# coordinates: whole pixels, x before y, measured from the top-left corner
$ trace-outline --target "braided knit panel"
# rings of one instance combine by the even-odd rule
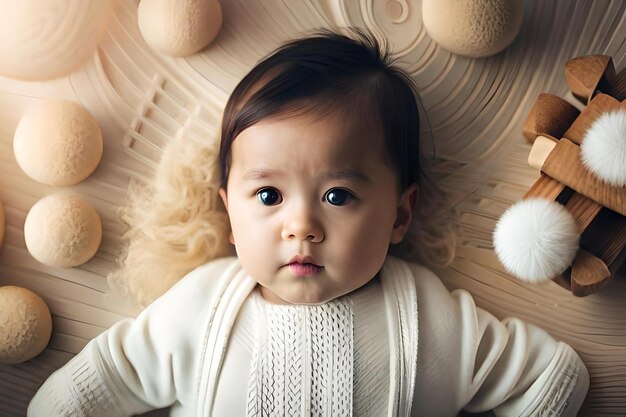
[[[352,303],[349,298],[343,297],[318,306],[290,306],[266,305],[260,318],[265,320],[265,331],[259,338],[254,350],[248,389],[247,416],[316,416],[351,416],[353,404],[353,351],[354,324]]]
[[[115,398],[105,383],[103,378],[84,354],[75,356],[66,366],[58,370],[56,383],[50,382],[44,383],[43,387],[36,395],[44,399],[34,402],[35,406],[29,408],[29,415],[48,415],[58,417],[79,417],[83,416],[104,417],[128,415]]]

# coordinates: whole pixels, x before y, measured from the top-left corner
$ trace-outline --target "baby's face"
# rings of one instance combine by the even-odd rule
[[[346,294],[362,286],[375,277],[384,262],[389,244],[401,241],[411,218],[411,198],[416,193],[413,186],[399,196],[396,174],[384,161],[385,147],[382,130],[376,123],[359,123],[341,114],[334,113],[328,116],[304,115],[281,119],[264,120],[243,131],[232,143],[232,156],[227,191],[219,190],[229,214],[236,251],[244,270],[261,285],[261,294],[273,303],[320,304]]]

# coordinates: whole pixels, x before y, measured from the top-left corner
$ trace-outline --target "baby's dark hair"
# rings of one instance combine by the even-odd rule
[[[288,42],[261,61],[240,81],[229,98],[224,111],[219,155],[222,187],[227,186],[231,157],[231,146],[236,137],[245,129],[264,119],[299,111],[317,110],[322,108],[326,111],[340,106],[358,113],[367,108],[379,118],[384,134],[387,152],[386,159],[392,168],[396,170],[401,191],[418,181],[420,169],[418,152],[419,140],[419,119],[415,85],[412,79],[401,70],[393,66],[387,43],[380,44],[373,35],[357,28],[351,28],[348,36],[325,30],[306,37]]]

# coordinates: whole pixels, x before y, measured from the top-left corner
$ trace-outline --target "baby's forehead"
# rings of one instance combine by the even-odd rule
[[[233,168],[239,173],[259,166],[273,170],[289,165],[294,172],[301,168],[308,170],[323,169],[337,171],[344,169],[386,164],[386,152],[382,129],[376,127],[360,118],[352,117],[337,111],[330,112],[300,112],[262,120],[242,132],[233,143]]]
[[[312,98],[291,103],[279,113],[265,120],[260,121],[270,122],[290,119],[296,123],[300,122],[305,124],[316,123],[320,126],[327,127],[338,133],[342,133],[342,137],[348,137],[353,134],[365,135],[375,137],[382,137],[384,131],[378,106],[374,102],[355,97],[351,98],[346,97],[336,101],[324,98],[320,99]]]
[[[258,134],[260,132],[269,136],[274,135],[284,136],[292,139],[286,144],[298,146],[303,141],[313,141],[326,142],[322,139],[330,139],[326,144],[334,147],[353,146],[355,153],[361,147],[366,146],[383,152],[384,146],[384,131],[379,116],[351,108],[335,106],[331,107],[317,106],[306,108],[294,108],[268,118],[260,120],[248,129]]]

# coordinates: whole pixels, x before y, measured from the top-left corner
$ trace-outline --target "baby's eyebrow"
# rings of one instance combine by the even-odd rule
[[[342,169],[330,171],[324,174],[323,177],[325,179],[338,179],[355,180],[360,182],[371,183],[372,181],[368,176],[361,172],[349,168],[347,169]]]
[[[243,180],[250,180],[263,179],[281,176],[285,174],[281,171],[271,169],[259,168],[252,168],[245,173],[242,177]]]
[[[371,183],[372,181],[368,176],[361,172],[350,168],[343,169],[334,170],[321,174],[321,177],[325,180],[331,179],[335,180],[339,179],[354,180],[366,183]],[[279,177],[286,175],[283,171],[264,168],[252,168],[245,173],[242,178],[244,180],[255,180]]]

